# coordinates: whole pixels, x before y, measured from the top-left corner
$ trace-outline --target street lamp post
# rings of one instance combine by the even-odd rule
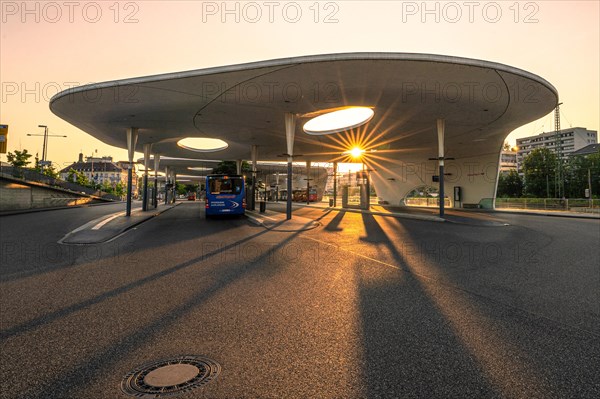
[[[47,125],[38,125],[38,127],[43,127],[44,129],[43,149],[42,157],[42,161],[45,162],[46,160],[47,143],[48,139],[48,129]],[[43,167],[45,165],[42,165],[42,169]]]
[[[61,137],[65,138],[68,136],[64,135],[52,135],[48,134],[48,129],[47,125],[38,125],[38,127],[40,127],[44,128],[44,134],[27,134],[27,136],[44,136],[43,143],[42,160],[40,164],[42,171],[46,163],[47,148],[48,142],[48,137]]]
[[[310,205],[310,181],[314,180],[311,178],[306,178],[307,184],[306,194],[307,198],[307,205]]]
[[[592,188],[591,173],[591,169],[589,166],[587,171],[588,173],[588,192],[590,204],[590,209],[593,209],[593,201]],[[593,168],[593,163],[592,166]]]

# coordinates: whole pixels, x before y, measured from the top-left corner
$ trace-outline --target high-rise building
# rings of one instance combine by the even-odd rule
[[[540,148],[547,148],[555,153],[560,152],[560,157],[564,160],[572,153],[590,144],[594,144],[598,142],[598,132],[579,127],[574,128],[563,129],[558,132],[558,140],[557,137],[557,132],[546,132],[535,136],[531,136],[517,139],[516,142],[518,148],[517,157],[517,164],[518,170],[522,169],[523,159],[535,149]]]
[[[507,173],[511,170],[517,170],[517,152],[512,150],[506,151],[508,150],[503,150],[501,154],[500,165],[500,172]]]

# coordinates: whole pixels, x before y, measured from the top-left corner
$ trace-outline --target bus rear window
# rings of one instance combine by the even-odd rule
[[[221,178],[211,178],[209,181],[210,194],[216,195],[221,194],[239,194],[242,192],[243,184],[243,180],[239,178],[231,178],[227,179]]]

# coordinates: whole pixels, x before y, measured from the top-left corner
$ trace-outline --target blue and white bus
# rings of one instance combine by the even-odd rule
[[[215,215],[244,215],[246,206],[244,177],[240,175],[208,175],[206,178],[206,197],[205,212],[206,218]]]

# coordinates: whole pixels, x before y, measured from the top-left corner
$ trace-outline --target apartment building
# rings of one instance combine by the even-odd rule
[[[85,175],[88,180],[98,184],[102,184],[106,182],[113,186],[120,182],[125,186],[127,183],[127,168],[123,164],[123,162],[113,162],[113,158],[109,156],[101,157],[86,157],[85,162],[83,156],[80,152],[78,161],[64,168],[59,172],[62,180],[67,180],[69,172],[72,169]],[[135,177],[132,184],[136,185]]]
[[[564,160],[572,153],[590,144],[596,144],[598,141],[598,132],[579,127],[559,130],[557,138],[557,132],[547,132],[534,136],[519,138],[516,141],[518,149],[517,156],[517,168],[521,171],[523,159],[535,149],[540,148],[547,148],[555,153],[560,152],[560,156]]]
[[[511,170],[517,170],[517,151],[509,151],[503,150],[501,154],[500,163],[500,173],[507,173]]]

